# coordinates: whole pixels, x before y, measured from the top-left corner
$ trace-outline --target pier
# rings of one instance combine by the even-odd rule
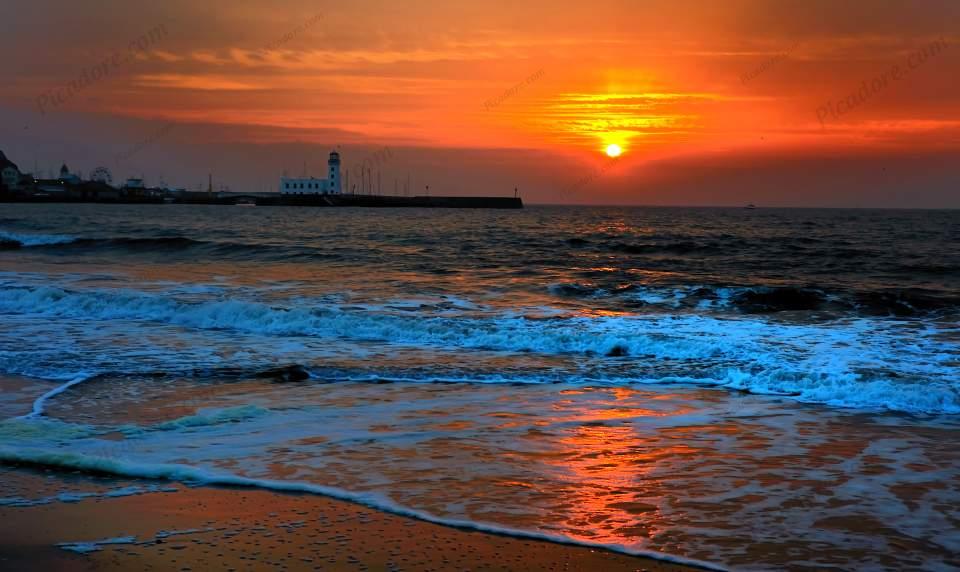
[[[255,202],[259,206],[302,206],[325,207],[368,207],[391,208],[411,207],[426,208],[473,208],[496,209],[523,209],[523,201],[518,197],[449,196],[412,196],[358,195],[342,194],[338,195],[279,195],[267,197],[258,197]]]
[[[483,209],[522,209],[524,205],[520,197],[449,196],[415,196],[411,197],[374,195],[282,195],[278,193],[238,193],[222,192],[218,193],[194,192],[171,193],[163,196],[148,195],[144,196],[125,196],[117,193],[101,196],[90,193],[5,194],[0,191],[0,203],[77,203],[163,205],[167,204],[284,206],[295,207],[357,207],[380,208],[460,208]]]

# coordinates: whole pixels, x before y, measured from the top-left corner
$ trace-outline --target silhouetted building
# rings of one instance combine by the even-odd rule
[[[128,178],[122,187],[125,189],[144,189],[145,187],[143,179],[139,178]]]
[[[64,183],[68,184],[73,185],[79,184],[81,180],[79,176],[71,173],[66,164],[63,164],[60,169],[59,175],[59,179]]]
[[[6,190],[13,191],[20,189],[21,175],[16,164],[11,161],[0,150],[0,183]]]

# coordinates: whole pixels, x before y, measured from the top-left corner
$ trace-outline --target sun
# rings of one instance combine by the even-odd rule
[[[621,156],[622,150],[620,146],[616,144],[611,144],[606,147],[606,154],[610,157],[614,158]]]

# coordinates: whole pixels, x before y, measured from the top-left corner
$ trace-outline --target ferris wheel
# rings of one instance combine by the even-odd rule
[[[91,180],[94,181],[107,184],[112,184],[112,176],[110,170],[105,167],[100,166],[102,167],[98,167],[91,172]]]

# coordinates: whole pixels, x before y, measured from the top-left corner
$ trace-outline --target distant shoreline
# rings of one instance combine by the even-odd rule
[[[742,205],[704,204],[691,205],[675,204],[577,203],[526,202],[517,198],[518,206],[477,207],[449,206],[438,204],[444,200],[450,199],[455,202],[468,200],[515,201],[509,197],[413,197],[346,195],[339,195],[343,197],[370,197],[384,204],[344,204],[334,205],[315,203],[299,204],[295,202],[280,204],[272,201],[266,202],[259,206],[302,206],[377,207],[394,208],[409,207],[432,208],[516,208],[539,207],[584,208],[699,209],[734,210],[749,211]],[[4,196],[0,193],[0,204],[87,204],[110,205],[156,205],[163,204],[228,206],[242,204],[230,199],[223,200],[213,199],[163,201],[165,200],[132,198],[112,200],[87,200],[63,198],[28,198]],[[953,212],[960,211],[960,206],[928,206],[912,207],[890,206],[809,206],[787,205],[759,205],[754,209],[749,209],[750,213],[757,214],[767,211],[789,210],[804,211],[825,211],[829,210],[850,211],[916,211]],[[279,193],[268,193],[273,196],[267,198],[280,197]],[[422,204],[415,201],[428,201],[434,204]],[[267,195],[259,192],[258,196]]]
[[[138,196],[103,199],[96,199],[61,196],[0,196],[0,203],[57,204],[103,204],[162,205],[169,204],[234,206],[238,205],[259,206],[326,207],[412,208],[523,209],[523,200],[517,197],[449,196],[411,196],[326,194],[322,195],[285,195],[274,192],[271,197],[264,194],[211,194],[199,192],[184,194],[179,197],[147,196]]]

